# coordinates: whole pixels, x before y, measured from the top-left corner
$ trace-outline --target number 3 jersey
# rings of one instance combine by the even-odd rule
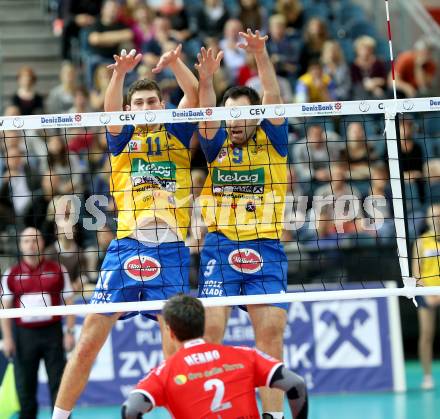
[[[200,418],[231,419],[236,418],[259,419],[260,415],[256,403],[255,388],[269,385],[274,372],[282,363],[259,351],[245,347],[233,347],[207,343],[202,339],[195,339],[185,343],[181,349],[158,367],[154,369],[142,380],[133,391],[143,393],[150,399],[154,406],[165,406],[175,419]]]
[[[144,127],[125,126],[119,135],[113,136],[107,132],[107,142],[112,155],[111,160],[112,172],[110,182],[110,189],[115,201],[118,212],[118,239],[126,237],[156,218],[161,220],[171,227],[181,240],[185,240],[190,218],[189,214],[191,186],[189,144],[197,125],[192,123],[162,124],[158,131],[146,131]]]
[[[203,216],[209,232],[220,232],[231,240],[280,239],[283,226],[283,216],[285,201],[287,181],[287,121],[281,125],[274,125],[267,120],[263,120],[257,128],[254,136],[242,147],[232,145],[226,128],[220,128],[212,140],[208,140],[199,135],[201,146],[208,161],[209,173],[200,198],[200,204]]]

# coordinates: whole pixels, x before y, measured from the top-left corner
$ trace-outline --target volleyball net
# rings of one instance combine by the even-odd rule
[[[100,268],[112,239],[126,237],[147,247],[182,240],[190,251],[190,260],[181,257],[178,249],[166,258],[166,268],[181,270],[174,284],[168,280],[162,286],[178,286],[187,274],[194,293],[200,286],[204,304],[212,306],[360,298],[397,295],[409,297],[439,294],[440,288],[435,286],[435,272],[440,270],[436,236],[440,223],[435,208],[440,202],[440,98],[275,105],[200,109],[7,117],[0,118],[0,265],[2,276],[0,317],[5,317],[158,310],[164,301],[133,301],[122,279],[120,288],[111,291],[127,295],[126,302],[93,304],[95,285],[103,286],[109,273]],[[20,308],[8,308],[5,302],[11,292],[5,284],[11,266],[17,263],[20,254],[33,251],[23,247],[23,229],[36,226],[45,240],[35,252],[66,266],[74,292],[68,291],[57,307],[40,282],[31,291],[35,298],[20,298]],[[146,126],[177,126],[204,121],[233,121],[235,127],[246,128],[272,118],[287,118],[287,143],[275,146],[266,138],[254,137],[241,147],[220,147],[209,168],[195,131],[188,147],[168,132],[164,141],[160,131],[146,130]],[[212,263],[200,260],[207,236],[215,230],[233,240],[237,248],[219,262],[228,267],[209,279]],[[114,261],[114,269],[143,285],[162,276],[156,260],[139,256],[127,261],[121,257]],[[220,282],[231,273],[243,283],[252,275],[260,274],[258,281],[267,294],[228,296]],[[106,138],[107,126],[137,126],[135,133],[116,160],[109,151]],[[281,240],[287,258],[258,254],[258,242],[267,239]],[[286,272],[290,292],[271,294],[271,266]],[[415,257],[418,264],[429,259],[432,278],[415,280],[412,273]],[[418,249],[418,237],[433,237],[434,247]],[[20,281],[30,281],[34,273],[21,273]],[[391,280],[398,284],[398,288],[386,288],[385,283]],[[222,242],[216,241],[214,253],[222,250]],[[143,224],[140,219],[154,216],[153,221]],[[65,305],[69,295],[74,297],[74,304]],[[280,148],[287,151],[287,158],[278,152]]]

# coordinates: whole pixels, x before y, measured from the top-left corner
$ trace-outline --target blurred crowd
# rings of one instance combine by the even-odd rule
[[[255,63],[237,44],[240,39],[239,32],[248,28],[268,34],[267,48],[276,69],[285,102],[316,102],[390,98],[392,89],[387,42],[378,36],[361,9],[349,1],[289,0],[89,0],[57,0],[53,30],[60,37],[62,58],[58,85],[48,92],[38,92],[36,88],[38,76],[30,64],[20,69],[17,75],[17,89],[3,113],[8,116],[48,113],[79,113],[103,110],[104,96],[111,74],[107,67],[121,48],[134,48],[143,53],[143,60],[126,84],[140,78],[153,78],[159,83],[168,107],[175,107],[182,96],[173,75],[166,70],[157,75],[151,73],[161,54],[182,43],[183,57],[192,68],[201,45],[225,51],[222,68],[215,76],[215,90],[219,99],[230,85],[247,85],[260,90]],[[4,251],[14,245],[10,240],[24,226],[37,226],[43,230],[49,252],[58,258],[61,254],[75,284],[95,281],[102,255],[114,235],[115,225],[115,208],[109,193],[110,162],[103,130],[98,128],[13,132],[0,132],[0,228],[3,239],[0,245]],[[372,243],[393,244],[395,235],[389,173],[386,152],[383,115],[358,117],[291,119],[289,126],[289,156],[290,160],[289,203],[286,207],[286,221],[297,228],[286,228],[283,239],[292,249],[301,246],[312,251],[330,251],[341,247],[341,239],[346,239],[346,247]],[[414,239],[426,228],[424,215],[431,203],[440,200],[440,148],[435,139],[440,137],[439,114],[404,116],[399,125],[410,238]],[[436,96],[437,64],[430,41],[422,38],[409,50],[398,55],[395,61],[398,97]],[[195,137],[192,152],[192,175],[194,196],[199,194],[207,173],[206,162]],[[86,208],[86,202],[103,210],[107,217],[97,231],[84,228],[84,220],[94,219]],[[356,210],[354,216],[340,219],[334,205],[320,210],[316,204],[346,196],[343,213]],[[63,231],[63,222],[73,215],[79,220],[73,231]],[[188,240],[197,255],[198,238],[191,234]],[[64,197],[73,195],[79,198],[65,203]]]

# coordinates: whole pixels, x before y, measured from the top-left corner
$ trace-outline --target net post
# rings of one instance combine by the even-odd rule
[[[388,158],[394,217],[398,255],[403,285],[406,291],[405,295],[408,299],[412,299],[417,308],[417,304],[415,297],[416,280],[411,275],[409,248],[408,221],[406,216],[407,212],[404,179],[404,175],[400,164],[401,152],[399,121],[397,110],[396,101],[390,101],[385,103],[384,107],[385,127],[385,135]]]

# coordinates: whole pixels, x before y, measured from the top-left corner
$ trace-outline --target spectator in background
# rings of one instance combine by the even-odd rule
[[[414,141],[414,125],[412,119],[400,119],[399,125],[401,153],[400,158],[400,166],[404,176],[406,191],[408,212],[412,214],[421,210],[421,206],[425,199],[424,181],[423,177],[424,155],[422,148],[418,143]],[[418,217],[410,222],[410,227],[414,226],[415,230],[418,231],[420,226],[421,217]]]
[[[154,33],[153,37],[142,45],[143,61],[149,68],[154,68],[163,52],[168,50],[171,48],[170,43],[176,43],[176,40],[172,37],[170,20],[166,17],[156,16],[153,22]]]
[[[43,96],[36,92],[35,87],[37,80],[36,74],[32,68],[28,66],[22,66],[17,73],[17,80],[18,88],[11,99],[11,104],[17,107],[21,115],[42,114],[44,107]]]
[[[275,67],[277,75],[290,79],[293,83],[293,80],[297,75],[299,59],[299,49],[294,39],[287,34],[286,20],[284,16],[280,14],[274,14],[269,19],[269,38],[267,42],[267,48],[272,62]]]
[[[119,52],[121,45],[129,43],[133,40],[133,33],[129,27],[117,21],[120,6],[118,2],[114,0],[105,0],[101,10],[100,16],[96,23],[90,27],[87,39],[87,51],[83,51],[85,60],[85,72],[86,84],[90,90],[93,86],[93,77],[96,67],[100,64],[109,64],[113,62],[113,56]]]
[[[224,93],[231,85],[231,80],[223,61],[222,61],[218,70],[213,77],[214,88],[217,100],[217,103],[220,103]],[[211,49],[216,56],[220,50],[219,39],[212,37],[206,38],[204,43],[206,49],[212,48]]]
[[[133,42],[136,49],[138,51],[142,50],[142,45],[152,39],[154,35],[154,28],[153,23],[155,16],[155,11],[145,4],[141,4],[134,10],[133,19],[133,23],[131,27],[133,34]]]
[[[262,7],[259,0],[239,0],[239,5],[238,18],[242,24],[243,28],[249,28],[253,31],[258,30],[262,33],[267,33],[267,14],[266,9]]]
[[[424,177],[426,184],[426,203],[430,205],[440,203],[440,158],[429,158],[424,165]]]
[[[76,292],[82,292],[84,289],[84,285],[88,282],[84,259],[83,255],[83,251],[75,240],[76,232],[76,226],[71,226],[67,225],[67,221],[63,220],[55,223],[55,242],[45,249],[44,254],[48,259],[59,263],[65,267],[71,279],[72,288]],[[48,207],[48,211],[52,212],[55,206],[54,204],[50,203]],[[54,200],[59,199],[59,197],[55,197]],[[54,217],[55,217],[55,214],[50,214]]]
[[[399,55],[396,61],[396,87],[400,95],[408,98],[420,96],[426,96],[437,95],[433,90],[435,83],[435,79],[437,72],[437,64],[434,59],[433,54],[433,45],[431,41],[427,39],[420,39],[415,44],[413,50],[404,52]]]
[[[275,6],[275,12],[284,16],[286,20],[286,26],[289,33],[291,35],[297,32],[301,32],[305,23],[305,19],[303,7],[300,0],[277,0]]]
[[[171,28],[171,35],[176,41],[184,43],[191,35],[191,32],[189,28],[189,18],[186,11],[183,3],[176,0],[162,0],[161,5],[155,10],[159,15],[168,18]]]
[[[33,419],[37,417],[38,405],[37,401],[38,373],[40,363],[43,359],[48,377],[51,401],[54,404],[66,360],[65,351],[71,351],[74,345],[75,321],[74,316],[66,316],[67,329],[64,333],[60,316],[42,315],[34,317],[24,316],[15,320],[15,326],[13,331],[12,319],[2,319],[3,351],[7,358],[14,356],[17,392],[20,403],[20,418],[27,419]],[[19,245],[22,258],[20,262],[7,270],[3,276],[0,298],[2,308],[41,307],[72,304],[74,296],[68,274],[65,268],[57,262],[46,260],[43,255],[44,249],[44,241],[39,230],[32,228],[27,228],[21,233]]]
[[[341,153],[341,159],[346,166],[346,175],[348,179],[359,180],[367,180],[371,178],[370,166],[379,159],[379,157],[372,146],[367,142],[363,125],[359,122],[350,122],[347,127],[346,134],[347,138],[346,147]]]
[[[75,38],[79,43],[78,39],[80,31],[91,26],[95,23],[101,8],[103,0],[62,0],[60,9],[59,16],[63,23],[61,46],[61,52],[63,60],[72,61],[72,42]]]
[[[374,226],[377,236],[390,243],[395,237],[395,231],[392,207],[392,199],[388,168],[386,164],[381,162],[372,166],[371,169],[371,187],[370,194],[364,199],[364,208],[370,207],[375,209],[372,214],[369,214],[369,225]],[[383,223],[380,227],[381,219],[383,219]]]
[[[64,62],[61,67],[60,72],[60,84],[52,89],[49,93],[46,103],[46,112],[50,114],[67,113],[72,107],[74,103],[74,94],[77,84],[77,75],[76,70],[73,64],[68,62]]]
[[[296,86],[296,101],[301,103],[306,102],[323,102],[330,101],[335,99],[335,86],[331,78],[328,74],[324,73],[323,68],[319,60],[312,59],[309,63],[307,72],[299,77]]]
[[[230,78],[235,83],[237,79],[240,69],[246,62],[246,52],[237,46],[239,44],[240,40],[239,32],[243,31],[242,23],[238,19],[230,19],[225,23],[224,30],[224,35],[219,44],[224,53],[224,63]]]
[[[418,285],[423,286],[440,286],[440,205],[436,204],[428,209],[428,220],[429,230],[418,238],[413,247],[412,274],[418,281]],[[422,366],[424,375],[421,387],[425,390],[430,390],[434,389],[435,385],[432,374],[433,349],[436,325],[436,311],[440,304],[440,296],[436,295],[429,295],[431,296],[418,297],[419,307],[418,311],[419,329],[419,338],[418,342],[419,352],[419,356]]]
[[[84,113],[91,112],[90,100],[89,99],[89,93],[88,89],[84,86],[79,85],[75,88],[74,93],[74,102],[72,108],[68,110],[68,113]]]
[[[329,197],[329,201],[333,206],[335,201],[339,198],[346,196],[351,196],[355,198],[360,200],[362,198],[361,194],[358,189],[349,183],[350,177],[347,178],[347,174],[344,165],[338,162],[334,162],[330,164],[330,175],[331,177],[329,182],[317,188],[315,192],[315,196],[324,198]]]
[[[338,135],[333,132],[326,131],[319,125],[312,125],[308,127],[306,137],[294,145],[292,150],[294,169],[300,182],[305,182],[316,181],[325,182],[330,180],[330,161],[338,161],[344,143],[340,141]]]
[[[383,61],[377,58],[375,54],[376,42],[372,37],[364,35],[356,39],[354,46],[356,56],[351,68],[351,76],[353,91],[353,95],[352,99],[356,100],[369,99],[381,99],[385,97],[386,93],[386,86],[387,74],[386,67]]]
[[[132,27],[135,21],[135,15],[138,8],[146,5],[145,0],[122,0],[124,1],[119,1],[120,7],[118,8],[117,21],[123,24],[128,27]]]
[[[103,111],[104,101],[105,92],[107,88],[110,81],[111,74],[108,68],[104,65],[100,65],[95,69],[94,80],[94,86],[90,93],[90,106],[93,111]]]
[[[311,61],[315,62],[319,60],[322,54],[322,51],[324,44],[329,38],[327,27],[326,23],[319,18],[313,17],[308,21],[303,34],[303,43],[298,61],[300,66],[298,74],[304,74],[307,70]]]
[[[420,145],[414,141],[414,125],[412,119],[401,119],[399,123],[399,128],[401,144],[401,158],[400,160],[401,168],[407,181],[421,180],[423,172],[423,163],[424,165],[423,151]]]
[[[42,183],[41,176],[33,170],[26,161],[24,151],[18,147],[8,148],[6,161],[6,165],[2,174],[0,190],[0,214],[6,224],[14,224],[19,229],[29,226],[33,226],[38,225],[42,215],[46,210],[46,205],[42,196]]]
[[[328,75],[332,80],[334,87],[334,99],[340,101],[345,101],[350,99],[351,83],[351,79],[350,70],[347,64],[342,50],[338,42],[331,40],[325,42],[323,48],[321,58],[324,73]]]
[[[43,180],[43,189],[46,200],[50,201],[54,195],[81,194],[84,189],[82,178],[83,168],[77,155],[73,153],[68,153],[67,146],[64,138],[58,135],[50,135],[47,140],[48,155],[47,158],[47,169],[44,173]]]
[[[192,33],[196,34],[202,41],[207,37],[214,37],[219,39],[223,33],[223,30],[227,20],[232,16],[225,6],[223,0],[204,0],[202,6],[195,12],[194,19],[191,25]]]

